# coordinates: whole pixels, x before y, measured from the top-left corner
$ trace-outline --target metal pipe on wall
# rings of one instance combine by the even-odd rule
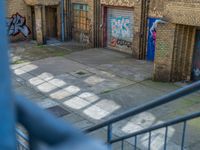
[[[65,38],[65,18],[64,13],[65,15],[64,10],[64,0],[61,0],[61,23],[62,21],[61,26],[61,33],[62,31],[61,38],[62,42],[64,42]]]

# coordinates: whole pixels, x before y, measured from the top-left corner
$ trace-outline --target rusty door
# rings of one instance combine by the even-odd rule
[[[57,9],[54,7],[46,7],[46,30],[47,34],[46,32],[47,39],[56,38],[57,38]]]

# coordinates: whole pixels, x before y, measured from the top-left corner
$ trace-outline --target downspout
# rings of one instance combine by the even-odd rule
[[[61,33],[62,31],[61,38],[62,42],[64,42],[65,38],[65,24],[64,11],[64,0],[61,0],[61,23],[62,21],[61,26]]]

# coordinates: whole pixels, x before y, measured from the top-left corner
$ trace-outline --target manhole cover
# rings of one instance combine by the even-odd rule
[[[61,117],[69,114],[71,113],[67,111],[66,110],[59,106],[55,106],[51,107],[47,109],[46,110],[53,114],[57,117]]]
[[[92,74],[85,70],[79,70],[75,72],[70,73],[72,74],[72,75],[78,78],[86,77],[91,75]]]

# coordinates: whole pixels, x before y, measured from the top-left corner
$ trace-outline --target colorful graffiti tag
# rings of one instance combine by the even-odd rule
[[[154,61],[155,54],[156,42],[156,32],[158,23],[163,23],[165,22],[160,19],[154,18],[149,18],[149,26],[148,41],[147,56],[147,60],[152,61]]]
[[[132,44],[131,40],[132,42],[132,34],[131,36],[132,32],[131,30],[132,30],[131,24],[130,17],[125,17],[119,16],[121,17],[112,17],[111,20],[110,25],[111,23],[111,37],[112,37],[110,42],[112,47],[116,47],[117,45],[120,46],[125,46],[129,48],[130,48]]]
[[[15,36],[19,34],[20,33],[26,37],[31,33],[29,28],[26,24],[26,18],[21,16],[19,13],[17,13],[13,15],[12,16],[11,18],[7,18],[7,25],[8,35],[11,36]]]

